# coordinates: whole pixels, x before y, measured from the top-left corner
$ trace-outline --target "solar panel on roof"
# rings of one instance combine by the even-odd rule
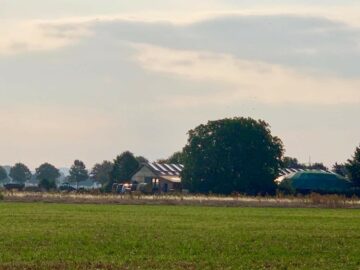
[[[158,163],[155,164],[160,168],[161,168],[162,171],[168,171],[164,166]]]
[[[167,169],[173,172],[177,172],[176,171],[171,165],[167,164],[163,164],[166,168],[169,168]]]
[[[150,163],[148,163],[151,167],[152,168],[157,171],[161,171],[154,165],[156,164]]]
[[[176,164],[172,164],[173,167],[176,168],[177,171],[179,172],[183,171],[181,170],[183,169]]]

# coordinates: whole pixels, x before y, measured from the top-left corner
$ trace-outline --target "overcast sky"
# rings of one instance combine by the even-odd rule
[[[185,145],[188,130],[208,121],[226,117],[247,116],[266,120],[271,125],[273,133],[283,139],[287,155],[297,157],[301,162],[320,161],[328,165],[348,159],[360,141],[360,2],[341,0],[271,0],[211,0],[205,1],[181,0],[139,0],[125,1],[103,0],[0,0],[0,164],[9,165],[21,161],[33,168],[46,161],[60,167],[69,167],[74,159],[83,159],[90,168],[95,162],[112,159],[124,150],[131,150],[137,155],[143,155],[152,160],[168,156]]]

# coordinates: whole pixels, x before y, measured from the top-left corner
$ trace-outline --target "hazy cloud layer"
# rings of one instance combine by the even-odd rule
[[[214,94],[209,93],[204,97],[204,92],[196,93],[189,99],[178,99],[173,102],[169,101],[169,105],[188,106],[192,104],[196,106],[203,103],[218,104],[223,105],[248,99],[254,99],[262,102],[271,103],[320,104],[337,104],[341,103],[360,104],[360,79],[350,79],[334,78],[330,76],[312,76],[281,67],[281,66],[243,60],[239,60],[227,54],[218,54],[190,51],[184,51],[167,49],[146,45],[137,45],[139,51],[136,59],[144,68],[152,71],[176,75],[186,79],[208,82],[214,81],[228,84],[231,89],[226,92],[222,91]]]
[[[8,155],[0,157],[0,164],[22,160],[34,166],[43,161],[48,160],[60,166],[68,165],[73,158],[82,158],[89,163],[111,158],[123,150],[130,149],[151,159],[166,156],[179,149],[185,144],[187,130],[210,119],[240,115],[266,119],[271,123],[275,134],[283,138],[289,153],[305,161],[311,154],[314,160],[322,160],[329,163],[346,159],[359,140],[360,129],[353,123],[360,112],[360,71],[357,67],[360,59],[360,31],[357,25],[322,17],[291,15],[251,15],[223,13],[220,17],[204,16],[188,21],[156,21],[139,17],[99,16],[9,22],[1,26],[0,55],[0,123],[5,129],[0,146]],[[232,6],[231,0],[225,5]]]
[[[70,21],[46,22],[34,22],[24,25],[16,25],[17,31],[6,31],[0,43],[0,53],[10,53],[33,50],[57,49],[74,43],[91,35],[96,35],[95,40],[102,38],[106,41],[127,41],[139,43],[147,43],[162,47],[188,50],[207,51],[230,54],[237,58],[268,62],[316,71],[332,73],[345,76],[356,76],[360,75],[357,64],[360,59],[360,28],[352,27],[343,23],[322,18],[291,16],[233,16],[220,17],[185,25],[162,22],[146,22],[127,20],[117,20],[111,17],[97,20],[84,18],[74,22]]]

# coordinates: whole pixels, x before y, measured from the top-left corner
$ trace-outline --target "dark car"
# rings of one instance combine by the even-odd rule
[[[8,183],[4,185],[4,188],[7,190],[16,190],[21,191],[23,190],[25,186],[24,184],[16,183]]]
[[[59,188],[60,191],[68,191],[66,192],[76,191],[76,188],[72,187],[69,183],[64,183],[60,185]]]

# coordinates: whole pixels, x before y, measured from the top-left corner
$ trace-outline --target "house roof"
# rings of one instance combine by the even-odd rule
[[[322,170],[318,170],[304,169],[286,168],[282,168],[284,169],[280,169],[279,174],[279,176],[284,176],[300,172],[319,171],[317,172],[327,173],[331,173],[333,172]]]
[[[167,176],[177,176],[179,177],[184,166],[181,164],[163,164],[152,162],[147,162],[145,165],[149,168],[157,175],[162,176],[160,177]]]

